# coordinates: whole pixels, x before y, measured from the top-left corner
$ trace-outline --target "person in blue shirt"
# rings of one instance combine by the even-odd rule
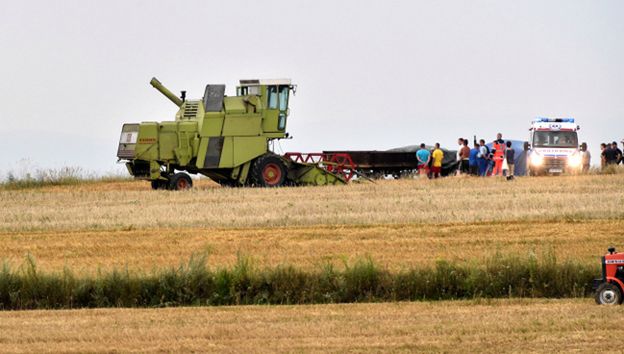
[[[431,158],[431,154],[429,150],[427,150],[425,145],[426,144],[422,143],[420,145],[420,149],[416,152],[417,164],[418,171],[420,176],[428,176],[428,171],[429,163]]]
[[[490,153],[488,148],[485,144],[485,140],[484,139],[480,139],[479,144],[479,152],[477,155],[477,163],[479,167],[479,176],[486,176],[487,174],[488,167],[489,161],[489,155]]]
[[[469,159],[469,171],[470,175],[477,176],[479,173],[479,169],[477,160],[477,156],[479,153],[479,146],[477,142],[475,140],[474,147],[470,150]]]

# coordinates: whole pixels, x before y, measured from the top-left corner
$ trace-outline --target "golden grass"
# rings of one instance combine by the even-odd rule
[[[406,180],[344,186],[271,189],[233,189],[216,187],[213,183],[202,181],[195,190],[184,192],[151,191],[147,183],[124,181],[15,190],[0,189],[0,256],[18,265],[28,252],[35,256],[42,270],[58,270],[67,265],[75,271],[92,272],[96,269],[126,266],[137,271],[181,264],[194,253],[208,251],[210,265],[224,266],[233,264],[238,253],[251,256],[261,267],[285,263],[307,268],[327,260],[338,263],[367,255],[390,270],[431,263],[438,259],[480,261],[498,251],[509,255],[555,250],[558,258],[594,263],[609,245],[620,246],[624,235],[624,174],[612,175],[541,178],[521,178],[511,183],[498,179],[450,178],[436,181]],[[620,321],[624,308],[598,307],[590,299],[578,300],[501,300],[493,301],[262,307],[251,307],[0,312],[0,352],[43,351],[83,352],[94,351],[151,352],[208,351],[230,352],[423,351],[470,352],[597,350],[623,328]]]
[[[318,268],[319,263],[329,261],[337,265],[369,256],[379,264],[392,270],[431,263],[439,259],[478,262],[497,253],[525,255],[531,251],[538,253],[554,250],[559,260],[570,259],[591,264],[596,263],[609,245],[619,246],[624,238],[624,220],[585,220],[576,222],[514,222],[434,225],[427,224],[415,225],[338,226],[228,229],[207,229],[199,228],[84,231],[45,231],[0,233],[0,255],[14,264],[20,264],[28,253],[33,255],[43,270],[59,270],[66,266],[75,271],[93,271],[99,268],[104,269],[127,267],[134,270],[146,270],[177,265],[188,260],[193,253],[207,253],[210,266],[233,266],[238,254],[250,256],[258,266],[274,266],[280,264],[288,264],[307,269]]]
[[[465,223],[518,220],[544,220],[621,219],[624,215],[624,175],[602,175],[534,178],[519,178],[513,182],[507,182],[503,179],[451,178],[436,181],[420,180],[385,181],[374,184],[354,184],[346,186],[283,188],[279,189],[217,188],[207,183],[194,190],[183,192],[151,191],[145,182],[125,182],[95,185],[54,187],[14,191],[0,190],[0,231],[51,230],[100,230],[104,229],[204,227],[214,228],[331,225],[409,224],[418,223]]]
[[[232,352],[397,352],[540,352],[549,353],[571,351],[594,352],[598,350],[618,350],[615,337],[624,330],[624,323],[620,320],[624,313],[624,307],[603,307],[595,305],[591,299],[576,300],[497,300],[477,302],[469,301],[293,306],[258,306],[206,308],[123,309],[40,311],[0,312],[0,352],[103,352],[185,352],[189,351]]]

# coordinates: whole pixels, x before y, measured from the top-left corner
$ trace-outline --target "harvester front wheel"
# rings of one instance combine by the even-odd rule
[[[287,172],[286,167],[282,159],[276,155],[268,154],[259,157],[254,163],[251,172],[252,183],[257,186],[264,187],[277,187],[285,185]]]
[[[616,305],[622,303],[622,294],[618,286],[612,283],[604,282],[597,288],[595,296],[596,303],[602,305]]]
[[[176,173],[170,178],[169,185],[169,189],[172,190],[183,190],[192,188],[192,180],[188,174],[184,173]]]

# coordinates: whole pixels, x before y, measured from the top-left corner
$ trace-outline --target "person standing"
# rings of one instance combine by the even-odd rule
[[[600,147],[601,151],[601,168],[603,168],[606,166],[607,162],[607,157],[606,155],[607,151],[607,147],[605,143],[601,143]]]
[[[467,174],[470,172],[469,169],[470,149],[468,146],[468,140],[466,139],[462,139],[462,145],[459,151],[460,161],[460,173],[463,174]]]
[[[586,174],[589,170],[591,161],[591,155],[589,151],[588,150],[587,144],[588,143],[584,142],[581,145],[581,149],[580,149],[582,165],[582,172]]]
[[[416,152],[417,164],[418,172],[421,177],[429,175],[428,174],[428,168],[431,156],[430,152],[426,149],[426,145],[423,143],[420,144],[420,149]]]
[[[489,150],[485,144],[485,143],[484,139],[480,139],[479,144],[479,152],[477,156],[477,160],[479,168],[479,176],[485,176],[487,172],[488,163],[489,159]]]
[[[622,160],[622,152],[618,147],[618,146],[617,142],[613,141],[612,144],[612,149],[614,152],[615,157],[614,158],[614,164],[619,164]]]
[[[456,155],[456,160],[458,164],[458,167],[456,171],[456,175],[460,175],[462,173],[461,168],[461,159],[462,161],[461,152],[461,148],[462,148],[464,143],[464,139],[462,138],[458,138],[457,142],[458,144],[458,149]]]
[[[512,147],[512,145],[511,141],[507,141],[506,143],[505,156],[508,172],[506,176],[508,181],[509,180],[513,180],[514,178],[515,160],[515,151]]]
[[[493,165],[492,174],[493,176],[498,175],[502,175],[502,167],[505,156],[505,143],[502,138],[502,134],[498,132],[496,140],[493,141],[493,148],[494,152],[493,157]]]
[[[470,150],[469,159],[469,166],[470,174],[474,176],[478,176],[479,175],[479,171],[477,155],[479,154],[479,145],[475,140],[473,149]]]
[[[615,148],[614,150],[613,145],[614,144],[605,144],[604,143],[605,147],[603,151],[603,155],[605,163],[605,166],[617,164],[618,160],[621,155],[621,151],[618,156],[618,150],[620,149]]]
[[[439,178],[441,173],[442,166],[442,162],[444,157],[444,153],[443,152],[440,148],[440,144],[436,142],[435,147],[435,148],[431,156],[433,162],[432,163],[431,171],[433,179],[434,178]]]

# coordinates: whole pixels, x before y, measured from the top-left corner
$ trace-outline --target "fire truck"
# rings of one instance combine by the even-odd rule
[[[564,173],[576,173],[580,171],[582,167],[582,158],[579,150],[578,133],[580,126],[576,124],[574,118],[550,118],[540,117],[533,120],[530,128],[529,145],[530,143],[528,171],[530,175],[558,175]]]

